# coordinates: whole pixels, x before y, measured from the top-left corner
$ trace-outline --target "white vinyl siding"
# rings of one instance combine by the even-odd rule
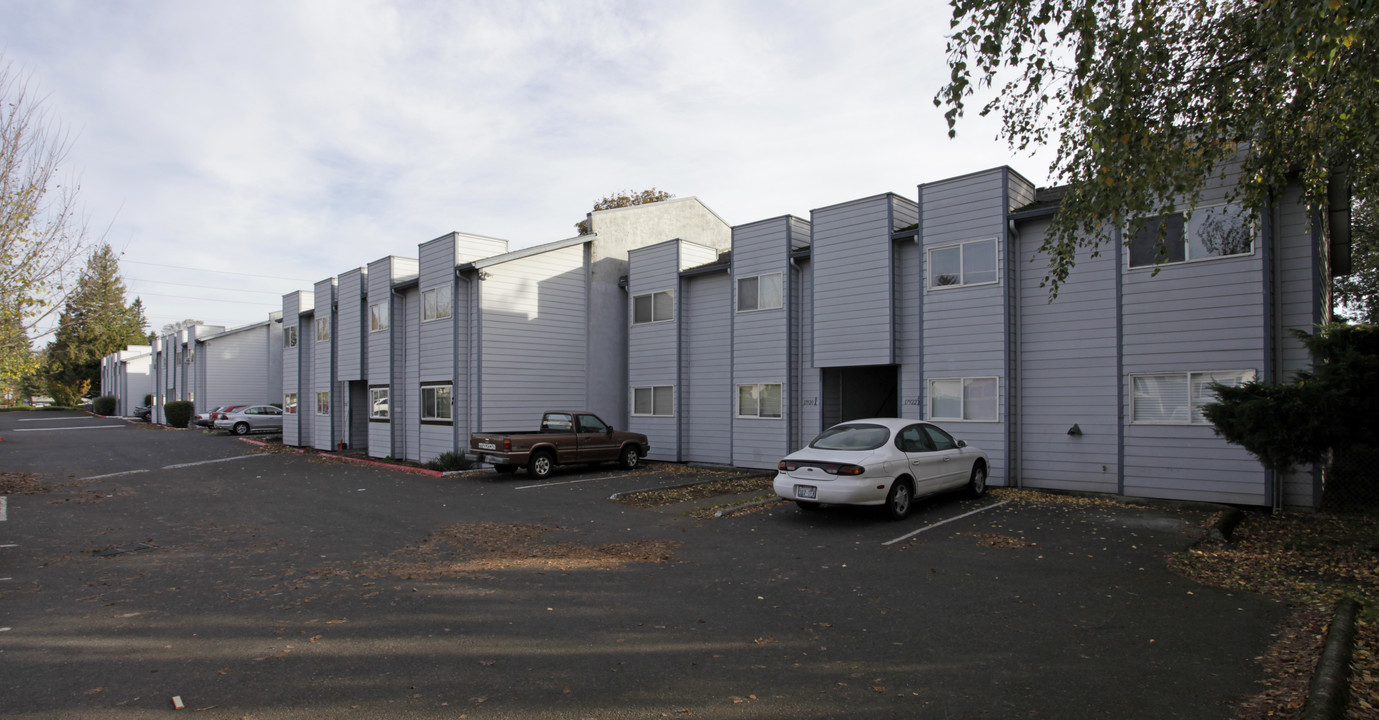
[[[451,407],[452,385],[421,386],[421,421],[450,421],[452,417]]]
[[[441,287],[424,291],[422,295],[422,322],[452,317],[452,300],[450,288],[446,287]]]
[[[763,275],[738,279],[737,284],[738,289],[737,308],[738,312],[778,309],[782,307],[783,279],[782,273],[771,273]]]
[[[737,389],[737,396],[738,400],[737,417],[742,418],[757,418],[778,419],[782,418],[782,385],[778,383],[764,383],[760,384],[738,384]]]
[[[636,325],[670,321],[674,319],[674,297],[672,292],[667,291],[653,293],[635,296],[633,300],[633,324]]]
[[[1202,406],[1215,401],[1215,395],[1209,387],[1214,383],[1236,387],[1255,379],[1255,370],[1232,370],[1228,371],[1210,371],[1142,374],[1131,375],[1132,422],[1144,424],[1210,424],[1202,412]]]
[[[633,387],[633,416],[674,416],[674,386],[652,386],[650,387]]]
[[[929,273],[928,284],[930,289],[997,283],[998,279],[997,239],[991,238],[929,249],[928,262]]]

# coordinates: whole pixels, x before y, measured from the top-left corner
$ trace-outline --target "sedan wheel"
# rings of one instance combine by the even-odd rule
[[[247,435],[250,430],[249,424],[245,422],[239,422],[234,424],[233,429],[233,433],[236,435]]]
[[[898,480],[892,486],[886,499],[885,508],[890,518],[894,520],[901,520],[908,516],[911,508],[913,497],[912,490],[907,480]]]
[[[978,464],[974,466],[968,485],[966,489],[969,496],[976,498],[985,494],[987,487],[987,472],[984,465]]]

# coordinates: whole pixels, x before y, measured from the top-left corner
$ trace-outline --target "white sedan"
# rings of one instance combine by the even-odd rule
[[[781,459],[773,489],[782,498],[795,501],[802,509],[814,509],[823,504],[884,505],[889,517],[898,520],[907,516],[915,498],[963,488],[974,497],[985,494],[989,463],[986,453],[955,438],[934,424],[907,419],[879,418],[849,421],[827,429],[803,449]]]

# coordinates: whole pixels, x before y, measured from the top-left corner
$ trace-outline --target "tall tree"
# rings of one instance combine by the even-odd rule
[[[1352,246],[1352,273],[1334,281],[1334,299],[1337,305],[1338,314],[1349,322],[1374,324],[1379,325],[1379,207],[1376,207],[1379,193],[1375,193],[1356,203],[1353,219]]]
[[[77,211],[77,186],[60,180],[69,145],[65,132],[47,113],[41,100],[29,94],[27,78],[0,55],[0,378],[16,379],[37,366],[29,345],[71,289],[71,278],[79,261],[89,248],[85,224]]]
[[[144,329],[147,323],[141,302],[137,297],[132,304],[126,304],[126,289],[120,275],[117,254],[107,245],[103,245],[90,256],[79,280],[77,288],[69,297],[60,318],[54,341],[48,347],[45,375],[51,395],[61,405],[73,404],[90,389],[100,386],[100,359],[129,345],[142,344],[146,338]]]
[[[663,201],[675,197],[671,193],[653,188],[640,191],[619,191],[604,197],[594,203],[592,210],[598,211],[647,204]],[[591,234],[591,229],[587,218],[575,224],[580,235]]]
[[[1052,263],[1046,280],[1053,295],[1068,276],[1078,247],[1097,248],[1121,228],[1132,238],[1147,218],[1197,203],[1206,183],[1243,161],[1232,200],[1257,211],[1279,197],[1290,182],[1300,182],[1310,205],[1326,207],[1328,181],[1343,171],[1360,187],[1379,188],[1379,3],[1372,0],[1137,0],[1107,3],[1081,0],[953,0],[953,31],[948,40],[950,80],[935,97],[935,105],[946,106],[951,136],[976,89],[995,91],[979,112],[1001,116],[1004,136],[1015,151],[1055,142],[1058,150],[1049,172],[1057,182],[1070,185],[1041,250]]]

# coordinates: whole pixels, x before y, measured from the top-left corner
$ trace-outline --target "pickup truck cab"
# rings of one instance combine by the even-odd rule
[[[556,465],[616,461],[625,469],[635,468],[649,451],[649,441],[644,434],[616,430],[592,413],[577,411],[551,411],[544,414],[540,430],[533,432],[488,432],[471,434],[470,449],[479,461],[489,463],[500,473],[511,473],[520,467],[536,478],[548,477]]]

